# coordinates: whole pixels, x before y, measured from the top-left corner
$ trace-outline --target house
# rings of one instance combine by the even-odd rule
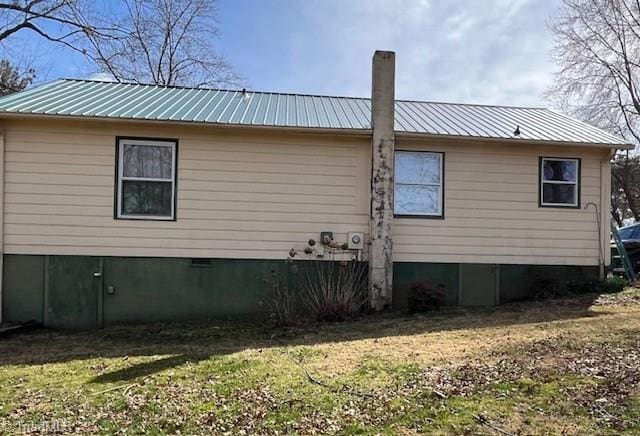
[[[369,260],[372,307],[406,305],[408,285],[416,280],[446,284],[450,304],[490,305],[525,297],[535,277],[599,277],[609,264],[610,159],[617,150],[632,146],[601,130],[546,109],[455,104],[396,100],[394,94],[395,54],[376,51],[373,62],[372,99],[166,87],[81,80],[59,80],[0,99],[1,188],[2,314],[4,322],[37,320],[54,327],[92,328],[110,323],[256,314],[270,289],[264,279],[272,268],[281,266],[290,249],[330,231],[333,240],[350,246],[340,254],[326,253],[325,259],[359,255]]]

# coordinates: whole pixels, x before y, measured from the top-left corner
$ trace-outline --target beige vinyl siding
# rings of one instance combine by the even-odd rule
[[[368,225],[369,141],[365,138],[206,128],[114,123],[44,121],[32,122],[6,121],[3,126],[7,139],[5,183],[5,249],[7,253],[127,256],[162,256],[285,259],[291,247],[303,248],[309,238],[318,238],[321,231],[331,230],[343,241],[349,231],[366,231]],[[115,136],[131,136],[178,139],[177,221],[114,220]]]
[[[465,141],[447,142],[443,140],[422,140],[396,139],[396,148],[400,150],[440,151],[445,153],[444,176],[444,219],[396,218],[394,225],[394,261],[576,265],[598,265],[600,256],[599,235],[596,212],[592,206],[585,209],[586,204],[592,202],[600,206],[601,160],[607,158],[608,151],[577,147],[538,146],[511,144],[482,143]],[[540,156],[581,158],[581,208],[539,208],[538,203],[538,166]]]
[[[0,126],[5,130],[5,252],[13,254],[42,254],[248,258],[284,259],[291,247],[302,249],[309,238],[318,238],[320,231],[333,231],[341,241],[349,231],[368,232],[371,145],[368,137],[338,136],[325,133],[288,133],[258,130],[133,123],[5,120]],[[595,210],[584,205],[601,201],[601,161],[607,158],[605,150],[582,147],[535,146],[515,143],[498,144],[487,141],[419,140],[396,138],[397,150],[444,151],[444,219],[397,218],[394,223],[394,261],[580,265],[597,265],[600,254]],[[114,220],[115,136],[135,136],[178,139],[177,221]],[[540,156],[581,158],[581,210],[538,208],[538,160]]]

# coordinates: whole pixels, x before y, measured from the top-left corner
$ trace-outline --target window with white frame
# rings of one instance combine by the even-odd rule
[[[150,140],[134,138],[118,138],[117,143],[118,166],[117,171],[117,192],[116,217],[131,219],[148,219],[171,220],[175,219],[176,159],[177,140]]]
[[[443,217],[443,153],[432,152],[396,151],[394,172],[395,176],[394,203],[394,214],[400,216]]]
[[[570,158],[562,158],[540,157],[540,206],[545,207],[571,207],[578,208],[580,197],[580,159]]]

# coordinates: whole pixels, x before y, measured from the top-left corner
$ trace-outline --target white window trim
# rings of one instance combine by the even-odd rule
[[[120,219],[157,220],[170,221],[175,220],[175,207],[176,197],[175,193],[176,185],[175,181],[177,172],[176,167],[176,150],[177,142],[172,140],[147,140],[122,138],[118,140],[118,169],[117,192],[117,204],[116,217]],[[144,215],[122,214],[122,195],[123,181],[171,182],[171,216],[151,215]],[[127,177],[123,176],[123,151],[125,145],[145,145],[152,146],[171,147],[172,153],[172,165],[171,178],[155,178],[133,177]]]
[[[579,205],[581,168],[580,167],[580,159],[576,158],[565,158],[545,157],[541,157],[539,165],[540,165],[539,174],[539,180],[540,206],[549,207],[558,207],[577,208]],[[562,181],[544,180],[544,165],[546,161],[568,161],[575,162],[576,168],[576,180],[572,182],[568,181]],[[574,203],[545,203],[544,198],[543,187],[546,182],[546,184],[569,185],[574,185],[575,187],[574,194],[575,192]]]
[[[412,150],[396,150],[395,154],[429,154],[438,156],[439,160],[439,183],[400,183],[396,182],[396,178],[394,176],[394,216],[399,217],[427,217],[444,218],[443,208],[444,198],[443,192],[444,170],[444,152]],[[434,213],[421,213],[417,212],[409,213],[396,213],[395,208],[395,185],[406,186],[438,186],[438,211]],[[395,161],[395,155],[394,156],[394,163]]]

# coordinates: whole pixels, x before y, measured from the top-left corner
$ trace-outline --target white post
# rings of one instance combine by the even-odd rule
[[[604,279],[605,275],[606,267],[610,265],[611,259],[610,239],[611,199],[611,159],[615,156],[616,150],[612,149],[607,156],[601,162],[601,184],[600,207],[600,245],[602,252],[601,254],[602,258],[599,273],[600,279]]]
[[[392,253],[393,197],[394,184],[393,180],[394,148],[395,57],[395,53],[387,51],[376,51],[373,57],[371,114],[372,132],[371,204],[370,215],[370,247],[369,260],[370,304],[378,312],[392,303],[393,265]]]

